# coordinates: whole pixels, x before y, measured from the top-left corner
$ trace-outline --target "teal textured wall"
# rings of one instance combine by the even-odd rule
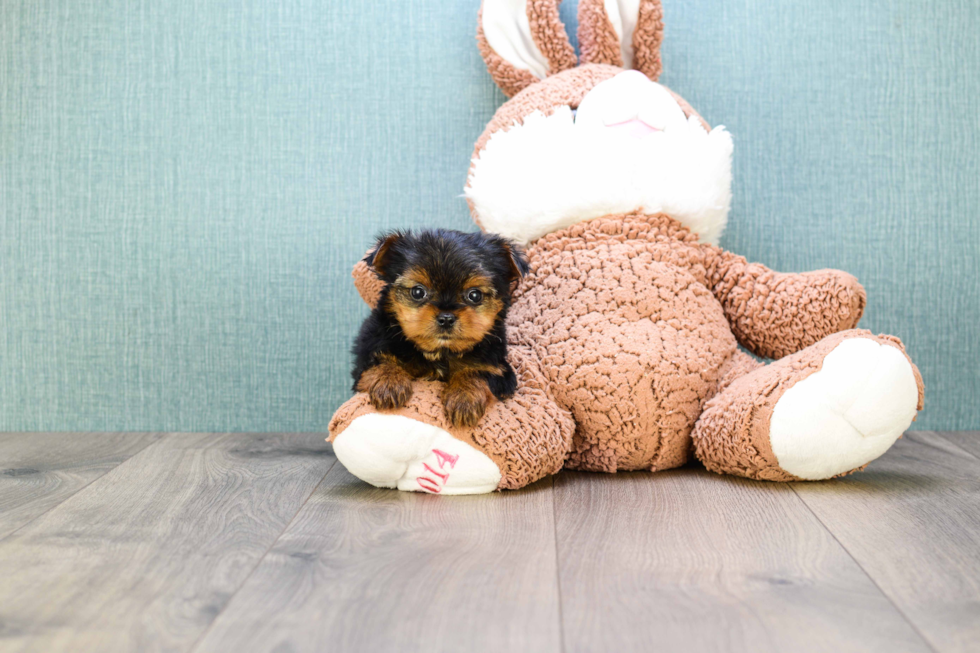
[[[410,0],[379,3],[312,0],[3,0],[0,17],[0,429],[324,430],[332,412],[348,393],[348,346],[365,310],[349,281],[349,269],[378,229],[419,225],[472,228],[461,193],[473,142],[503,99],[482,67],[473,38],[478,1]],[[712,124],[725,124],[736,137],[734,202],[724,246],[781,270],[839,267],[857,274],[871,298],[862,326],[902,336],[925,376],[928,402],[917,428],[978,428],[980,418],[980,3],[897,0],[793,1],[665,0],[667,27],[662,81],[684,95]],[[573,1],[561,13],[574,26]]]

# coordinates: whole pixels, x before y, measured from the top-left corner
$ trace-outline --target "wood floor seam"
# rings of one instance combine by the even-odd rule
[[[565,640],[565,628],[562,601],[560,554],[557,527],[558,520],[557,509],[556,492],[555,488],[557,481],[557,475],[552,477],[552,511],[555,554],[555,578],[557,590],[557,601],[559,625],[559,645],[561,653],[566,653]]]
[[[290,434],[204,434],[172,434],[159,440],[159,447],[148,447],[73,499],[3,542],[0,558],[0,616],[0,649],[44,652],[90,650],[109,653],[187,651],[221,612],[249,574],[337,461],[325,452],[320,436],[297,437]]]
[[[324,481],[337,464],[336,458],[302,503],[297,507],[296,511],[280,532],[270,544],[262,555],[258,557],[252,568],[244,577],[239,585],[231,594],[223,607],[214,617],[211,622],[198,638],[186,651],[192,653],[199,647],[218,620],[262,563],[282,537],[293,524],[305,505],[322,485]]]
[[[926,646],[935,653],[941,653],[933,644],[887,592],[883,589],[877,581],[835,534],[807,503],[803,497],[797,492],[796,488],[791,486],[794,494],[799,501],[841,548],[887,601],[888,601],[902,618],[915,632]]]
[[[980,464],[980,457],[972,452],[962,447],[954,441],[943,435],[943,432],[933,431],[924,431],[924,433],[930,433],[942,440],[944,442],[955,448],[970,458]]]
[[[132,453],[126,458],[110,468],[106,469],[103,473],[91,479],[86,483],[60,501],[47,508],[42,512],[34,516],[16,528],[0,537],[0,544],[7,539],[29,525],[78,496],[95,483],[124,465],[128,463],[135,457],[152,447],[163,441],[167,436],[168,432],[150,432],[150,436],[159,433],[160,437],[147,443]]]

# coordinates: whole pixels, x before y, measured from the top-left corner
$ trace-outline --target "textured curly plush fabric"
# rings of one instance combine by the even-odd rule
[[[511,339],[536,351],[552,383],[552,396],[572,412],[578,426],[568,466],[587,470],[664,469],[682,464],[688,459],[689,436],[705,401],[716,393],[724,375],[732,376],[749,366],[730,364],[737,351],[737,341],[761,356],[774,351],[797,350],[858,322],[864,303],[863,290],[852,276],[834,271],[783,276],[712,246],[699,244],[696,237],[666,215],[648,216],[636,213],[597,219],[545,236],[530,248],[531,271],[515,301],[510,318]],[[760,296],[768,310],[758,310],[758,320],[745,308]],[[815,292],[810,284],[815,273],[820,282]],[[780,282],[759,282],[777,277]]]
[[[623,68],[624,62],[618,37],[606,11],[603,0],[580,0],[578,8],[578,19],[579,25],[577,33],[582,63],[592,63],[607,64]]]
[[[528,250],[532,269],[515,301],[509,324],[512,341],[534,348],[551,383],[552,396],[572,413],[578,426],[567,466],[571,468],[610,472],[619,469],[664,469],[682,464],[688,459],[690,430],[700,413],[701,403],[717,389],[723,366],[738,348],[720,305],[707,286],[709,258],[694,236],[668,217],[632,214],[595,219],[543,237]]]
[[[758,355],[773,359],[780,358],[815,343],[825,336],[856,326],[866,306],[866,295],[863,288],[852,275],[836,270],[824,270],[795,274],[777,273],[760,264],[747,262],[744,258],[729,254],[722,256],[723,262],[716,267],[712,284],[721,299],[733,331],[741,343]]]
[[[537,79],[530,71],[517,68],[500,57],[489,44],[484,33],[481,20],[479,24],[476,38],[478,47],[491,75],[498,86],[509,97],[515,95],[525,88],[533,84]]]
[[[578,62],[574,49],[568,39],[564,26],[559,17],[558,4],[548,0],[526,0],[526,9],[531,35],[538,48],[549,62],[549,76],[576,66]]]
[[[660,51],[663,33],[662,8],[659,0],[640,0],[636,22],[628,47],[633,59],[627,63],[622,55],[623,45],[608,15],[604,0],[580,0],[578,11],[578,37],[582,63],[602,63],[620,67],[627,66],[642,72],[654,82],[658,79],[662,69]]]
[[[363,260],[355,265],[352,272],[352,276],[355,282],[355,286],[363,301],[372,307],[376,304],[384,283]]]
[[[526,0],[526,14],[532,42],[548,62],[548,74],[552,75],[575,66],[577,62],[575,52],[568,39],[558,13],[558,3],[546,0]],[[483,21],[484,8],[482,4],[478,17],[477,45],[493,79],[505,94],[512,96],[539,80],[533,73],[507,61],[494,50],[487,38]]]
[[[663,37],[663,10],[660,2],[653,0],[642,0],[640,4],[637,25],[632,39],[633,55],[632,67],[642,72],[655,82],[659,77],[662,70],[662,63],[660,50]]]

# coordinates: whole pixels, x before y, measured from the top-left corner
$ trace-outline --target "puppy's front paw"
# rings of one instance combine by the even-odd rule
[[[445,406],[450,420],[455,427],[459,428],[475,426],[485,413],[488,402],[484,397],[470,397],[458,394],[453,394],[446,397]]]
[[[483,416],[493,397],[486,382],[481,378],[467,378],[461,381],[451,381],[444,395],[444,404],[449,418],[454,427],[461,428],[475,426]]]
[[[370,403],[376,408],[385,410],[400,408],[406,405],[412,395],[412,389],[411,380],[400,378],[382,379],[369,390]]]
[[[370,402],[374,407],[380,410],[387,410],[400,408],[406,405],[413,393],[411,377],[399,365],[387,363],[372,368],[366,371],[358,384],[358,389],[368,394]]]

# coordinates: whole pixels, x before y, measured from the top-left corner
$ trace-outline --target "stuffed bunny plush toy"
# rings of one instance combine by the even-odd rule
[[[662,9],[659,0],[581,0],[579,7],[580,64],[558,16],[558,0],[483,0],[476,40],[492,77],[511,99],[499,109],[476,143],[465,192],[476,225],[525,244],[531,269],[517,290],[508,318],[509,359],[520,380],[516,396],[492,404],[475,428],[452,428],[440,399],[441,383],[417,380],[409,405],[394,411],[376,411],[364,394],[357,394],[336,412],[329,427],[336,456],[354,475],[375,486],[444,494],[468,494],[520,488],[563,468],[601,472],[671,469],[695,457],[711,471],[768,481],[822,480],[859,470],[886,451],[912,422],[924,399],[921,377],[897,338],[855,329],[866,303],[865,291],[853,276],[836,270],[781,274],[716,246],[730,210],[732,139],[722,126],[712,129],[682,98],[656,82],[661,70]],[[354,268],[355,283],[368,304],[376,303],[380,282],[363,260]],[[764,365],[738,347],[775,362]]]

